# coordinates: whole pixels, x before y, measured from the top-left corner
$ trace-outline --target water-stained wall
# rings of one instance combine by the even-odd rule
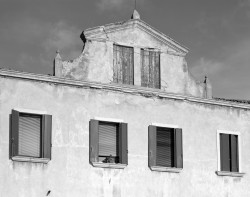
[[[55,74],[56,76],[89,81],[95,81],[103,83],[113,83],[113,45],[116,44],[126,46],[133,47],[134,51],[134,85],[141,86],[141,49],[152,49],[160,52],[160,81],[162,90],[168,92],[210,98],[212,97],[211,86],[210,82],[206,84],[198,81],[190,74],[185,58],[186,53],[188,52],[186,48],[182,46],[157,30],[151,27],[144,22],[138,19],[139,20],[131,20],[124,22],[111,24],[90,29],[85,30],[81,36],[84,43],[84,48],[80,56],[74,60],[70,61],[62,61],[60,57],[57,56],[55,60]],[[205,95],[204,91],[208,92]]]
[[[250,162],[249,152],[250,148],[250,114],[249,110],[223,106],[198,103],[165,98],[147,97],[105,89],[95,89],[73,86],[61,85],[52,81],[48,82],[30,81],[14,78],[6,78],[0,77],[0,196],[7,197],[38,197],[45,196],[50,191],[49,197],[78,197],[82,196],[95,197],[135,197],[139,196],[150,197],[183,197],[188,196],[219,197],[246,197],[250,196],[249,184]],[[15,162],[9,159],[9,116],[13,108],[20,108],[45,111],[52,116],[52,160],[47,164],[38,164],[26,162]],[[128,166],[124,169],[97,168],[89,164],[89,119],[97,117],[121,119],[128,124]],[[178,125],[183,131],[183,169],[180,173],[162,172],[151,171],[148,167],[148,126],[153,122]],[[217,129],[240,132],[242,140],[241,146],[242,162],[241,160],[242,170],[246,175],[242,177],[220,176],[216,175],[217,167]]]

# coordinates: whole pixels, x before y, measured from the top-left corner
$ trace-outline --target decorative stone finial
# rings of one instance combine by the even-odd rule
[[[59,50],[56,51],[56,55],[55,59],[61,59],[60,52]]]
[[[132,13],[131,19],[140,19],[140,15],[137,10],[134,10],[133,15]]]

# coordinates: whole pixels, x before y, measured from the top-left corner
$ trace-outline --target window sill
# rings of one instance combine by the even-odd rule
[[[126,164],[112,163],[108,163],[96,162],[91,162],[91,163],[93,167],[108,168],[119,169],[123,169],[128,165]]]
[[[182,168],[172,168],[168,167],[156,166],[152,166],[149,168],[153,171],[165,172],[180,173],[182,170]]]
[[[11,158],[12,161],[25,162],[38,163],[42,163],[47,164],[50,160],[51,159],[43,158],[39,158],[29,157],[19,156],[15,156]]]
[[[216,174],[219,176],[225,176],[238,177],[242,177],[246,174],[245,173],[235,172],[221,171],[216,171]]]

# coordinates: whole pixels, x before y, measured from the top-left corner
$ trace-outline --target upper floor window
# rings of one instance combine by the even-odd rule
[[[134,83],[134,51],[132,47],[129,47],[117,45],[113,45],[113,80],[115,83],[128,84],[133,85]]]
[[[11,156],[12,160],[21,161],[43,162],[46,163],[51,159],[51,140],[52,120],[52,116],[45,114],[39,114],[31,112],[27,112],[12,110],[11,119]]]
[[[152,170],[165,171],[172,171],[179,172],[179,170],[183,168],[183,163],[182,142],[182,129],[178,128],[174,128],[162,126],[158,126],[150,125],[149,128],[149,166]]]
[[[90,161],[93,166],[102,167],[107,167],[122,168],[126,166],[127,164],[127,124],[122,122],[113,122],[113,120],[109,121],[103,120],[96,120],[94,119],[90,121]],[[124,164],[123,166],[116,164]]]
[[[152,50],[149,50],[141,49],[141,86],[144,87],[155,88],[160,89],[161,86],[160,81],[160,52]]]

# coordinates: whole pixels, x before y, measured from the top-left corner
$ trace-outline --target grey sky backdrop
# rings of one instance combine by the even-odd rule
[[[244,99],[250,99],[250,0],[137,0],[137,9],[141,15],[141,19],[174,39],[190,49],[187,59],[188,65],[192,73],[198,80],[202,80],[207,74],[213,85],[213,96],[218,97]],[[0,67],[36,73],[49,74],[53,74],[53,60],[56,54],[57,49],[61,50],[61,55],[64,60],[68,60],[76,58],[80,53],[82,49],[82,42],[79,36],[84,29],[105,24],[129,19],[132,13],[134,5],[134,0],[0,0]]]

